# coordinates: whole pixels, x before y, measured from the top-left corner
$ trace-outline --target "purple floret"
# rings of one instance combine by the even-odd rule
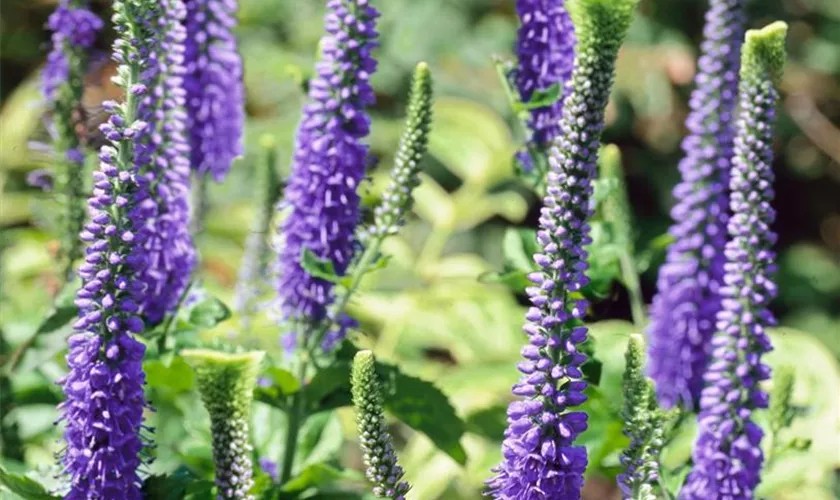
[[[715,316],[721,307],[719,289],[722,281],[728,211],[727,178],[732,153],[733,123],[737,94],[740,47],[742,43],[744,26],[743,0],[711,0],[706,22],[694,89],[689,102],[690,112],[686,122],[688,135],[683,142],[684,157],[679,166],[681,178],[673,193],[677,202],[671,213],[674,223],[669,231],[675,240],[668,250],[665,262],[659,272],[656,295],[652,304],[649,329],[649,372],[655,383],[660,403],[666,407],[679,406],[695,409],[703,384],[703,375],[711,348],[710,341],[715,329]]]
[[[77,49],[86,50],[94,44],[97,34],[103,28],[103,21],[86,7],[88,3],[69,0],[61,0],[58,6],[48,19],[47,26],[52,33],[51,40],[52,46],[42,76],[42,89],[45,96],[48,100],[54,100],[56,90],[70,79],[70,64],[69,59]]]

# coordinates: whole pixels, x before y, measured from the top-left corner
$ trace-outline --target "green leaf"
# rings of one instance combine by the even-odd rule
[[[544,107],[551,106],[559,100],[561,93],[561,87],[559,83],[553,85],[547,89],[537,90],[532,94],[531,99],[527,102],[518,102],[514,103],[513,108],[516,112],[528,111]]]
[[[427,435],[437,447],[448,454],[457,462],[462,465],[466,463],[466,453],[459,442],[466,429],[466,425],[457,414],[446,395],[432,383],[403,373],[395,366],[377,363],[377,372],[382,382],[383,394],[386,409],[397,418],[414,429]],[[319,371],[306,388],[308,401],[312,401],[310,411],[315,412],[351,405],[350,386],[350,363],[342,361]]]
[[[34,335],[39,335],[54,332],[65,326],[78,316],[78,308],[74,305],[67,306],[60,306],[52,310],[39,326]]]
[[[523,293],[528,286],[531,286],[532,282],[527,277],[527,272],[520,270],[508,270],[502,272],[490,271],[482,273],[478,277],[478,281],[482,283],[495,284],[502,284],[516,293]]]
[[[316,255],[310,250],[304,247],[301,252],[300,262],[301,266],[306,272],[312,276],[329,282],[336,283],[340,281],[341,277],[337,275],[333,262],[329,260],[322,259]]]
[[[188,392],[194,387],[194,372],[184,360],[179,356],[175,356],[169,365],[160,360],[152,360],[144,363],[144,370],[146,374],[146,380],[149,386],[153,388],[168,390],[178,393]]]
[[[537,269],[536,265],[533,261],[533,256],[539,249],[536,239],[536,233],[533,229],[527,228],[508,228],[505,233],[503,240],[503,252],[506,266],[511,269],[521,271],[528,273]]]
[[[211,296],[203,300],[190,309],[189,316],[189,322],[198,327],[207,329],[212,328],[231,317],[231,312],[227,305],[219,299]]]
[[[377,363],[377,370],[383,382],[383,393],[385,401],[385,408],[401,421],[430,438],[434,444],[461,465],[466,465],[466,452],[459,442],[466,429],[466,425],[457,414],[447,396],[432,383],[403,373],[393,366]]]
[[[301,471],[302,472],[282,486],[282,492],[293,493],[302,492],[311,488],[321,487],[346,477],[346,473],[343,471],[323,463],[317,463],[308,466]]]
[[[259,385],[255,388],[255,398],[260,401],[268,402],[268,404],[273,404],[286,397],[297,393],[300,389],[300,382],[290,371],[276,367],[270,367],[263,372],[262,378],[269,380],[271,385],[267,387]]]
[[[200,479],[190,472],[189,470],[182,466],[171,474],[155,475],[148,477],[143,484],[143,492],[145,500],[181,500],[188,497],[187,495],[209,494],[213,487],[213,482]],[[204,498],[202,495],[195,498]]]
[[[465,420],[467,431],[487,438],[496,441],[500,441],[507,427],[507,405],[499,405],[481,409],[467,416]]]
[[[52,495],[39,483],[25,476],[10,473],[0,466],[0,483],[11,492],[25,500],[59,500],[60,497]]]

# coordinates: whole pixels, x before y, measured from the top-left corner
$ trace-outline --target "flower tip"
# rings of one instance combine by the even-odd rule
[[[264,133],[266,134],[261,135],[259,141],[261,148],[270,150],[275,148],[277,142],[276,138],[273,134],[269,133]]]
[[[780,81],[786,59],[786,52],[785,45],[788,28],[787,22],[777,21],[759,29],[747,31],[742,56],[743,74],[769,74],[776,84]]]
[[[354,358],[354,365],[358,364],[362,364],[371,363],[375,361],[372,351],[368,350],[364,350],[357,352]]]

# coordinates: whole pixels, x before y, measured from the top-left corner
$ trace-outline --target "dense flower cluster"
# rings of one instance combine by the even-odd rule
[[[103,21],[87,8],[87,1],[73,0],[60,0],[59,5],[49,18],[47,26],[52,32],[51,42],[53,46],[48,56],[42,79],[42,89],[46,98],[51,101],[57,98],[56,93],[61,86],[70,83],[71,79],[79,80],[86,70],[85,57],[85,51],[94,44],[97,34],[103,27]]]
[[[686,123],[689,133],[683,143],[684,157],[679,166],[682,180],[674,189],[674,197],[678,201],[671,214],[675,222],[670,231],[675,240],[668,251],[665,264],[660,268],[657,286],[658,292],[652,304],[649,331],[650,373],[655,382],[661,403],[666,406],[695,407],[703,385],[703,376],[710,350],[710,340],[715,328],[715,316],[720,308],[719,290],[723,272],[728,197],[726,184],[732,151],[733,126],[738,80],[739,54],[743,36],[744,14],[744,0],[712,0],[707,15],[694,89],[689,103],[691,110]]]
[[[77,332],[69,339],[68,374],[62,381],[66,399],[60,406],[61,418],[66,424],[65,436],[66,446],[62,462],[71,482],[68,500],[91,500],[141,499],[138,473],[143,445],[141,430],[145,404],[142,362],[145,346],[131,336],[144,330],[144,322],[138,314],[147,290],[139,277],[148,264],[148,255],[144,248],[145,240],[144,222],[154,210],[151,184],[134,163],[134,152],[142,146],[142,139],[148,132],[149,124],[137,118],[139,104],[149,91],[148,85],[139,79],[150,69],[144,56],[147,36],[144,27],[155,12],[146,2],[118,2],[114,6],[114,23],[119,37],[114,46],[114,59],[120,65],[116,81],[127,93],[124,104],[106,103],[110,118],[104,128],[109,145],[103,146],[100,154],[101,166],[94,176],[94,188],[89,202],[90,220],[79,237],[88,244],[84,263],[78,269],[83,284],[75,299],[81,316],[74,326]]]
[[[360,351],[355,356],[351,375],[352,397],[356,412],[356,419],[360,443],[366,468],[366,475],[369,481],[374,484],[373,492],[376,497],[394,500],[404,500],[411,486],[402,479],[404,473],[402,468],[397,462],[397,456],[392,444],[385,420],[380,383],[375,371],[375,360],[371,351]]]
[[[516,48],[518,64],[514,74],[514,80],[522,102],[529,102],[537,91],[548,91],[552,86],[559,85],[560,98],[552,104],[535,108],[530,110],[529,128],[531,133],[530,142],[537,150],[545,152],[559,132],[559,128],[567,82],[571,76],[574,62],[575,39],[573,23],[565,7],[565,0],[517,0],[516,8],[521,24],[518,33]]]
[[[254,389],[261,362],[264,356],[264,352],[253,352],[241,354],[229,354],[210,350],[197,349],[181,351],[182,356],[195,372],[197,384],[204,405],[210,416],[218,500],[251,500],[255,497],[249,492],[253,485],[252,447],[250,443],[249,418]]]
[[[775,255],[772,249],[777,237],[771,228],[776,215],[771,205],[773,198],[772,143],[778,94],[776,89],[785,63],[785,38],[788,27],[783,23],[774,23],[761,30],[749,31],[744,45],[739,94],[740,106],[730,180],[732,218],[728,222],[729,240],[725,249],[726,258],[722,307],[717,317],[717,333],[713,339],[713,357],[705,377],[706,386],[701,394],[698,437],[693,453],[694,467],[680,496],[681,500],[699,500],[716,499],[743,500],[752,499],[760,478],[763,456],[760,444],[763,432],[753,419],[753,410],[768,407],[768,396],[758,385],[770,377],[770,368],[762,362],[762,355],[772,349],[766,328],[776,323],[768,307],[777,292],[771,277],[775,270]]]
[[[103,21],[87,9],[88,3],[84,0],[61,0],[48,21],[48,27],[52,32],[52,45],[42,77],[43,92],[51,112],[55,135],[56,167],[53,178],[56,182],[56,193],[63,207],[60,221],[62,226],[61,253],[68,278],[74,261],[81,257],[82,245],[77,236],[83,226],[86,214],[84,200],[86,196],[82,170],[84,160],[83,145],[77,130],[79,120],[78,107],[84,90],[83,77],[87,70],[89,50],[103,26]]]
[[[277,287],[281,314],[285,320],[317,322],[325,318],[334,293],[332,283],[310,275],[301,267],[300,260],[304,249],[311,251],[318,257],[332,262],[337,273],[344,274],[351,260],[356,246],[354,234],[359,218],[359,199],[357,188],[364,176],[368,161],[368,147],[359,141],[369,133],[370,119],[366,110],[374,101],[374,93],[369,80],[376,68],[371,52],[377,46],[375,21],[379,14],[366,0],[329,0],[325,21],[326,35],[321,42],[322,56],[316,67],[316,74],[309,84],[309,101],[304,108],[297,135],[292,169],[282,204],[287,213],[282,223]]]
[[[237,51],[237,44],[233,32],[236,22],[237,0],[185,0],[187,12],[186,19],[185,87],[189,124],[192,167],[199,173],[212,176],[216,181],[220,181],[226,176],[234,159],[242,154],[242,141],[244,125],[244,97],[242,60]]]
[[[623,381],[624,402],[621,416],[624,422],[624,434],[631,440],[621,455],[620,462],[624,469],[616,478],[625,500],[657,500],[655,489],[659,481],[659,455],[664,442],[665,431],[664,427],[665,415],[658,406],[652,382],[644,374],[644,351],[642,337],[637,334],[632,334],[628,343]]]
[[[148,124],[148,128],[135,152],[135,162],[140,168],[140,173],[148,180],[155,205],[143,228],[149,264],[140,277],[146,284],[147,292],[141,305],[144,317],[151,325],[157,323],[176,306],[189,280],[196,258],[189,227],[190,216],[190,181],[189,146],[185,137],[186,115],[184,109],[184,45],[186,33],[182,24],[186,13],[182,0],[164,0],[157,7],[160,17],[148,20],[148,28],[152,34],[146,52],[149,67],[145,75],[149,82],[150,90],[141,103],[137,116]]]
[[[527,313],[524,329],[530,342],[521,350],[525,360],[517,366],[522,375],[512,392],[520,398],[508,407],[508,424],[503,445],[503,461],[495,470],[496,476],[488,481],[488,494],[498,499],[511,500],[562,499],[575,500],[580,498],[587,458],[585,447],[574,445],[576,437],[587,427],[587,414],[573,409],[585,401],[582,365],[587,358],[578,348],[588,335],[582,321],[588,306],[586,300],[571,297],[588,283],[586,245],[591,243],[589,220],[592,214],[592,195],[600,137],[614,73],[615,59],[633,15],[636,0],[581,0],[573,12],[579,38],[578,51],[560,126],[563,133],[557,137],[549,156],[550,167],[537,238],[542,251],[533,257],[540,270],[529,276],[534,285],[527,290],[532,306]]]

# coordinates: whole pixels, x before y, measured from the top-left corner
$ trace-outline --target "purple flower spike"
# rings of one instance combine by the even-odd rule
[[[229,170],[234,159],[242,154],[242,141],[244,125],[244,97],[242,61],[237,51],[237,43],[232,31],[236,24],[237,0],[186,0],[186,76],[184,84],[189,122],[192,167],[199,173],[212,176],[217,182],[223,180]]]
[[[58,406],[65,426],[66,450],[60,458],[71,484],[65,498],[72,500],[137,500],[141,498],[139,469],[144,442],[141,433],[146,402],[143,390],[145,378],[141,367],[145,346],[132,337],[145,329],[137,309],[149,292],[140,277],[149,264],[145,226],[149,217],[152,183],[142,174],[143,164],[137,163],[134,153],[145,148],[144,122],[138,119],[141,97],[130,93],[124,104],[108,106],[111,117],[103,126],[110,143],[101,148],[99,170],[93,175],[94,187],[88,203],[90,218],[79,238],[88,244],[84,261],[78,271],[83,283],[75,301],[81,315],[74,325],[77,333],[70,337],[67,358],[69,373],[60,381],[67,399]],[[143,43],[130,43],[148,38],[147,21],[161,15],[146,3],[130,1],[114,2],[115,29],[119,37],[114,45],[114,60],[121,61],[116,83],[123,89],[131,89],[149,74],[152,62]]]
[[[58,7],[50,16],[46,25],[52,32],[52,48],[47,60],[42,79],[43,92],[46,98],[51,101],[56,99],[56,92],[62,86],[69,83],[72,78],[80,79],[86,68],[83,59],[86,51],[94,44],[98,32],[102,29],[103,23],[101,19],[87,9],[88,2],[75,0],[60,0]]]
[[[552,105],[532,109],[530,113],[529,127],[531,131],[531,142],[539,151],[546,151],[559,132],[559,123],[561,118],[565,85],[571,76],[573,67],[575,42],[574,27],[565,6],[565,0],[518,0],[516,4],[517,13],[521,23],[518,33],[516,48],[519,63],[513,77],[522,102],[529,102],[537,91],[546,91],[558,83],[561,91],[560,99]]]
[[[135,91],[143,95],[138,114],[143,126],[135,125],[133,134],[141,143],[135,150],[135,160],[145,181],[152,187],[152,200],[146,204],[149,214],[143,228],[148,265],[140,277],[149,289],[141,305],[144,317],[151,324],[156,324],[175,308],[187,284],[196,261],[195,251],[189,228],[191,215],[189,146],[185,136],[186,123],[184,81],[184,45],[186,33],[182,23],[187,13],[182,0],[164,0],[156,7],[161,17],[148,20],[148,29],[155,34],[144,49],[150,65],[145,74],[147,88],[138,87]]]
[[[368,147],[360,141],[369,133],[370,120],[366,109],[374,103],[374,93],[369,81],[377,65],[370,52],[377,46],[375,24],[378,13],[366,0],[329,0],[324,25],[327,33],[321,42],[322,56],[316,67],[316,74],[310,83],[309,96],[298,131],[291,174],[283,202],[283,209],[288,211],[281,229],[281,247],[278,264],[279,279],[277,288],[281,314],[285,321],[314,323],[323,320],[333,299],[333,283],[309,275],[300,265],[302,250],[307,249],[318,257],[332,262],[337,273],[342,275],[349,265],[356,245],[354,233],[359,217],[359,199],[357,188],[364,176],[368,160]]]
[[[683,143],[684,157],[679,166],[682,180],[674,189],[674,197],[678,201],[671,213],[674,222],[670,231],[675,240],[668,250],[665,264],[660,268],[657,286],[658,291],[652,303],[649,330],[649,372],[655,383],[659,400],[664,407],[680,406],[695,409],[703,384],[703,377],[711,347],[710,342],[714,330],[715,316],[720,308],[719,292],[723,271],[727,208],[727,179],[732,151],[733,121],[738,81],[739,54],[743,36],[744,14],[744,0],[713,0],[707,13],[701,54],[695,79],[696,86],[689,103],[691,110],[686,123],[689,133]]]
[[[732,216],[728,223],[729,240],[725,249],[725,273],[721,290],[722,308],[717,317],[717,332],[712,341],[712,358],[705,377],[706,386],[701,394],[698,437],[693,453],[694,466],[680,495],[680,500],[752,500],[759,482],[763,456],[760,445],[763,433],[752,418],[753,410],[768,407],[768,396],[758,385],[770,377],[770,369],[760,358],[772,349],[766,328],[776,324],[768,306],[777,291],[771,277],[775,270],[775,254],[772,249],[777,237],[770,227],[776,217],[771,205],[773,198],[772,144],[778,93],[776,89],[785,63],[786,24],[778,22],[764,28],[747,32],[743,53],[739,94],[740,106],[730,180]]]
[[[587,427],[587,414],[574,410],[586,400],[584,392],[587,386],[581,368],[587,358],[578,348],[587,339],[587,330],[582,321],[588,306],[585,300],[574,297],[588,282],[586,245],[591,243],[589,220],[592,214],[592,197],[598,149],[618,51],[631,20],[637,0],[580,0],[572,12],[579,35],[579,49],[560,125],[561,133],[548,154],[550,167],[537,238],[541,251],[533,256],[540,270],[528,276],[534,285],[527,290],[532,306],[527,313],[524,330],[530,341],[521,351],[524,360],[517,366],[522,376],[511,392],[519,398],[508,406],[508,425],[502,447],[503,460],[494,470],[495,476],[488,481],[488,495],[501,500],[580,500],[587,460],[586,448],[575,445],[575,440]]]

